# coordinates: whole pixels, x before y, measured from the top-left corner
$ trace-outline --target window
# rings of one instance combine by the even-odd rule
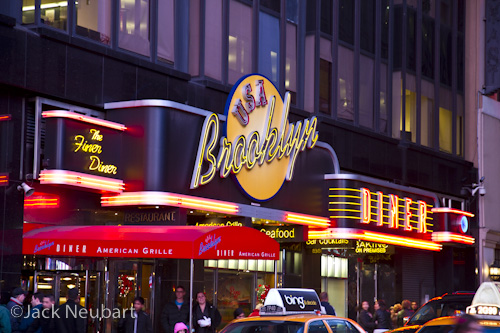
[[[308,333],[328,333],[328,329],[327,329],[323,320],[316,320],[314,321],[309,323],[308,328]]]
[[[407,61],[406,68],[414,72],[416,68],[416,9],[409,7],[407,9],[407,28],[406,53]]]
[[[452,61],[452,36],[451,29],[441,24],[440,35],[440,82],[451,87],[452,65],[451,67]]]
[[[291,92],[291,99],[293,104],[296,104],[297,80],[297,26],[292,23],[287,23],[286,40],[287,40],[286,47],[286,53],[285,76],[285,89]]]
[[[331,62],[327,61],[323,59],[320,59],[319,87],[319,111],[326,114],[330,114],[331,106],[331,93],[330,95],[331,87],[331,72],[332,66]]]
[[[149,0],[120,0],[119,29],[119,47],[143,55],[148,56],[150,55],[149,16]]]
[[[371,53],[375,53],[374,43],[375,35],[375,5],[376,1],[370,0],[361,0],[361,12],[360,37],[360,43],[361,49]]]
[[[381,32],[381,54],[382,58],[386,59],[388,58],[388,54],[389,32],[389,0],[382,0],[381,3],[382,6],[381,11],[382,18],[381,19],[381,25],[382,23]]]
[[[452,116],[452,94],[450,90],[444,88],[440,88],[439,123],[439,146],[440,150],[450,153],[452,153],[452,142],[453,138],[452,133],[452,127],[454,122]]]
[[[279,37],[279,20],[278,18],[260,11],[259,24],[259,56],[258,60],[259,72],[267,77],[279,88]]]
[[[380,103],[379,118],[380,116],[379,123],[379,131],[383,133],[387,133],[387,121],[388,117],[387,112],[387,102],[388,98],[387,89],[387,64],[381,64],[380,71]]]
[[[347,48],[339,46],[338,51],[339,54],[338,59],[338,74],[339,78],[338,87],[338,97],[337,116],[338,118],[350,121],[354,121],[353,89],[353,66],[354,52]]]
[[[348,322],[344,320],[340,320],[328,319],[327,322],[331,329],[333,333],[350,333],[357,332],[357,330]]]
[[[49,26],[59,29],[63,30],[67,30],[67,2],[64,2],[52,0],[41,0],[40,10],[41,16],[41,22]]]
[[[31,24],[35,23],[35,0],[23,0],[22,9],[22,24]]]
[[[174,4],[174,0],[163,0],[158,2],[158,34],[157,56],[160,61],[164,61],[170,63],[174,63],[174,37],[175,27]]]
[[[352,45],[354,44],[354,7],[355,1],[349,0],[340,0],[339,21],[339,39],[343,41]]]
[[[369,128],[373,128],[374,116],[373,112],[374,108],[373,100],[374,100],[373,96],[374,68],[374,59],[361,55],[360,56],[360,71],[359,80],[360,84],[359,99],[359,119],[360,125]]]
[[[230,3],[229,28],[229,35],[228,72],[228,82],[233,85],[242,75],[251,73],[252,65],[252,60],[251,56],[252,48],[252,8],[236,0],[232,0]]]
[[[421,131],[420,144],[426,146],[431,147],[433,146],[434,120],[433,122],[434,108],[434,85],[426,80],[421,80],[421,117],[420,121],[421,125]]]
[[[434,76],[434,21],[432,17],[423,14],[422,21],[422,75],[432,79]]]
[[[105,44],[109,45],[111,41],[111,15],[112,9],[110,1],[102,0],[98,0],[96,1],[79,1],[75,3],[77,17],[76,34],[93,40]]]
[[[405,102],[405,116],[403,120],[403,108],[401,107],[400,129],[402,137],[409,141],[416,142],[416,93],[407,89],[405,97],[406,101]]]
[[[320,17],[320,31],[329,35],[333,34],[332,33],[332,26],[333,28],[332,21],[332,0],[321,0]]]
[[[215,0],[205,4],[205,27],[204,31],[205,41],[205,48],[204,52],[205,60],[205,75],[214,79],[221,81],[222,79],[222,0]],[[242,19],[244,18],[236,15],[235,19]]]

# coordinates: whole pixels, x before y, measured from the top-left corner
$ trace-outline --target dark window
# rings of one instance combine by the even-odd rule
[[[286,2],[286,16],[287,20],[296,23],[298,23],[298,0],[289,0],[287,1]]]
[[[371,0],[362,0],[361,3],[360,43],[361,49],[374,54],[374,49],[375,17],[375,1]]]
[[[458,6],[458,31],[461,32],[465,32],[465,0],[458,0],[457,4]]]
[[[407,12],[407,34],[406,49],[407,63],[406,65],[409,70],[415,71],[416,65],[416,13],[414,9],[408,7]]]
[[[354,44],[354,5],[355,1],[349,0],[340,0],[339,19],[339,39],[352,45]]]
[[[260,6],[267,8],[274,11],[278,13],[280,13],[280,0],[260,0]]]
[[[464,91],[464,74],[465,76],[464,69],[464,36],[462,33],[458,33],[457,40],[457,89],[460,91]]]
[[[309,32],[315,32],[316,28],[316,1],[307,1],[306,4],[306,31]]]
[[[423,75],[429,78],[434,78],[434,20],[430,17],[426,15],[423,15],[422,22],[422,75]]]
[[[394,31],[393,33],[394,37],[393,43],[394,41],[393,52],[393,67],[395,71],[401,69],[402,59],[402,29],[401,29],[403,21],[402,12],[403,14],[402,7],[399,5],[394,7]]]
[[[333,34],[332,33],[332,0],[321,0],[321,11],[320,15],[321,19],[320,24],[320,31],[329,35]]]
[[[332,66],[331,62],[325,61],[327,60],[320,59],[320,71],[319,76],[320,80],[319,83],[319,111],[323,113],[330,114],[331,106],[331,72]]]
[[[382,25],[381,30],[381,54],[382,58],[387,59],[388,57],[388,52],[389,30],[389,0],[382,0],[381,3],[382,6],[381,11],[381,17],[382,15],[381,22]]]
[[[440,12],[441,24],[443,24],[449,27],[453,26],[452,25],[452,8],[451,1],[449,0],[441,0],[440,3]]]
[[[440,37],[440,82],[446,85],[451,86],[452,69],[451,64],[452,66],[452,36],[451,29],[441,24]]]
[[[308,333],[328,333],[328,328],[327,330],[326,326],[322,320],[317,320],[310,323],[309,322]]]

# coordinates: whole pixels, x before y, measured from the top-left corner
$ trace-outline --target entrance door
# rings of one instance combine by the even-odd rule
[[[35,280],[34,291],[54,295],[57,305],[64,304],[67,300],[67,289],[78,288],[80,296],[79,303],[88,310],[89,315],[87,332],[92,333],[101,331],[102,323],[97,312],[101,309],[100,305],[103,304],[102,285],[102,277],[100,272],[86,270],[84,271],[35,271]]]

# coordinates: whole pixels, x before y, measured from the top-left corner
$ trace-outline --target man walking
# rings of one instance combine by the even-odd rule
[[[54,314],[55,306],[55,298],[53,294],[43,296],[42,304],[43,308],[41,316],[35,319],[31,325],[27,329],[26,333],[36,333],[34,332],[51,333],[56,332],[55,323],[55,319],[56,315]]]
[[[79,292],[77,288],[73,288],[68,290],[67,295],[67,302],[63,304],[58,308],[57,312],[57,316],[54,314],[57,332],[62,333],[86,333],[87,321],[85,310],[79,303]]]
[[[163,309],[161,317],[161,322],[165,333],[174,333],[175,324],[181,322],[188,325],[189,321],[189,303],[184,301],[184,297],[186,293],[183,286],[179,285],[175,290],[175,295],[176,299],[172,302],[168,302]]]
[[[22,318],[19,328],[20,331],[25,332],[28,328],[34,322],[35,318],[39,318],[41,315],[42,308],[43,294],[41,293],[36,293],[32,296],[31,303],[31,308],[28,314]],[[38,330],[34,332],[36,333],[41,333],[41,329]]]
[[[149,315],[143,311],[144,302],[144,298],[140,297],[136,297],[133,303],[134,311],[126,312],[125,317],[120,320],[119,327],[124,333],[153,333],[151,321]]]
[[[328,300],[328,294],[325,292],[321,292],[320,294],[320,298],[321,304],[325,309],[327,315],[331,315],[336,316],[336,314],[335,310],[332,305],[331,306]]]
[[[12,333],[16,333],[20,332],[20,327],[21,319],[24,313],[23,303],[25,299],[25,293],[23,289],[18,287],[13,290],[12,295],[7,305],[7,310],[9,311],[10,321]]]

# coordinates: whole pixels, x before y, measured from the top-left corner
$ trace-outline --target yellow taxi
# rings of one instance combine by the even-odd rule
[[[325,315],[318,296],[314,290],[310,289],[293,289],[284,288],[280,289],[271,289],[267,296],[259,316],[234,320],[221,330],[220,333],[318,333],[366,333],[356,322],[349,319],[327,315]]]
[[[472,315],[480,326],[483,333],[500,333],[500,283],[496,282],[484,282],[478,289],[472,301],[472,304],[466,308],[467,314]],[[426,323],[415,332],[418,333],[444,333],[455,332],[456,328],[458,324],[464,324],[464,317],[458,316],[447,316],[434,319]]]

